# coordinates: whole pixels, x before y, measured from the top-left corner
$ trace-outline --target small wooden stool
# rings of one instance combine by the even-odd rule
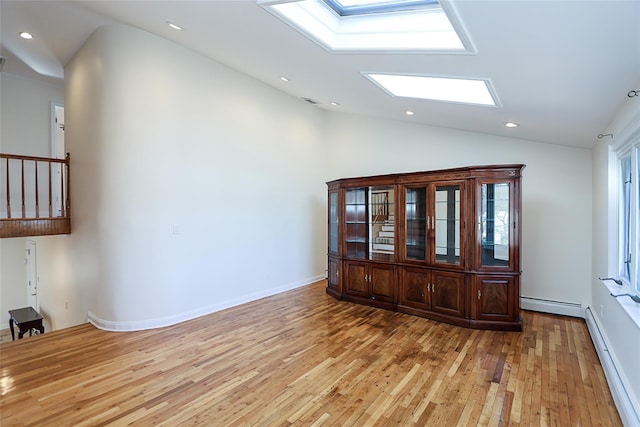
[[[40,333],[44,333],[43,318],[36,310],[31,307],[22,308],[13,310],[9,310],[9,315],[10,317],[9,322],[12,338],[15,341],[14,324],[19,327],[18,339],[22,339],[24,335],[28,330],[30,337],[32,334],[32,329],[37,329]]]

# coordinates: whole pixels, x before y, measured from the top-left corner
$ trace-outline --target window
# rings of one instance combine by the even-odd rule
[[[640,184],[640,140],[633,144],[628,144],[618,149],[617,198],[618,222],[618,231],[617,272],[624,285],[628,287],[631,293],[640,294]]]
[[[636,200],[634,206],[636,231],[635,229],[635,239],[634,239],[636,251],[635,272],[635,279],[633,282],[635,285],[635,290],[640,296],[640,273],[637,271],[640,270],[639,263],[640,265],[640,250],[637,249],[640,247],[640,234],[638,231],[638,224],[640,224],[640,185],[638,185],[640,180],[640,161],[638,160],[640,157],[640,148],[636,147],[635,150],[636,155],[635,180],[636,181],[634,194]],[[629,255],[629,259],[631,259],[630,254]]]
[[[631,243],[632,239],[631,230],[631,198],[632,194],[631,189],[632,180],[631,167],[631,155],[627,155],[620,159],[620,179],[619,186],[620,190],[619,201],[619,254],[618,258],[619,268],[619,276],[629,282],[631,281]]]

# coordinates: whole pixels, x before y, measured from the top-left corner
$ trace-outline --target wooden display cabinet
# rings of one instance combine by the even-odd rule
[[[335,180],[327,183],[329,191],[328,218],[328,280],[327,293],[336,298],[399,311],[457,325],[482,329],[521,330],[520,308],[520,210],[521,206],[520,183],[523,165],[496,165]]]

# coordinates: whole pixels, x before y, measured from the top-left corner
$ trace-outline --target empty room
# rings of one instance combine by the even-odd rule
[[[299,426],[640,426],[640,1],[365,0],[107,1],[0,1],[0,425],[5,426],[150,425]]]

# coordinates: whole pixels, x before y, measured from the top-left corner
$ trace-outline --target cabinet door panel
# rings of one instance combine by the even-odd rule
[[[350,189],[345,191],[345,197],[346,201],[345,206],[345,250],[347,258],[367,259],[369,235],[368,237],[367,214],[367,190],[364,188]]]
[[[339,261],[333,258],[329,258],[328,263],[328,285],[335,288],[337,291],[340,288],[339,283]]]
[[[429,292],[428,285],[430,272],[423,270],[404,268],[401,273],[400,296],[400,303],[403,305],[409,306],[425,310],[429,309]]]
[[[516,302],[514,301],[515,287],[515,279],[512,277],[490,276],[477,276],[476,283],[477,292],[476,296],[477,306],[477,318],[480,320],[516,320],[515,312]]]
[[[339,247],[339,216],[338,212],[339,206],[339,195],[337,191],[329,192],[328,213],[328,232],[329,236],[328,252],[332,255],[338,255]]]
[[[457,266],[461,265],[463,252],[462,243],[462,227],[463,223],[462,212],[462,198],[464,195],[462,183],[439,183],[434,185],[433,192],[433,213],[432,217],[433,243],[433,256],[432,263],[439,264],[449,264]]]
[[[396,226],[395,219],[395,188],[392,186],[373,186],[369,188],[370,224],[370,239],[371,243],[369,255],[369,260],[384,261],[394,261],[395,257]]]
[[[431,311],[453,316],[464,317],[464,274],[440,272],[433,271],[431,279],[432,287],[432,292]]]
[[[406,259],[411,260],[426,261],[427,229],[427,196],[426,187],[421,188],[407,188],[405,195],[405,239],[406,250],[405,248]]]
[[[516,267],[515,259],[517,255],[514,251],[517,241],[518,234],[514,232],[515,228],[515,183],[511,180],[484,180],[479,182],[477,195],[478,201],[478,253],[476,261],[478,268],[485,271],[492,270],[513,271]]]
[[[394,302],[394,272],[393,268],[387,267],[381,267],[373,265],[370,269],[371,285],[371,298],[390,302]]]
[[[366,265],[361,264],[347,263],[347,275],[346,292],[355,295],[364,296],[368,296],[368,282],[366,279],[366,272],[367,268]]]

